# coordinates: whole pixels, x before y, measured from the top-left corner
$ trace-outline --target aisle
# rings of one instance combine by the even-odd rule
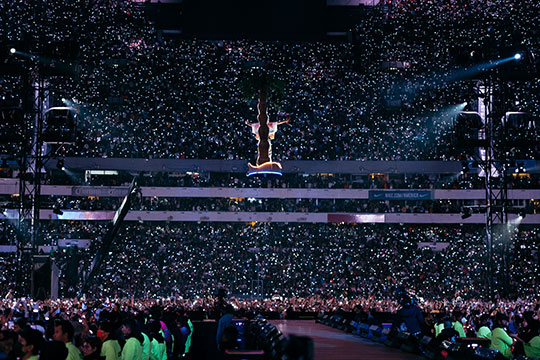
[[[315,353],[315,360],[353,360],[370,359],[374,360],[383,359],[422,359],[422,357],[402,352],[401,350],[389,348],[381,344],[377,344],[354,335],[320,324],[316,323],[312,320],[274,320],[270,322],[286,335],[291,334],[307,336],[311,337],[314,341]]]

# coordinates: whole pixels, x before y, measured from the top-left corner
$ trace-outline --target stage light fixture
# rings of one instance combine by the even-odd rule
[[[10,51],[11,54],[15,54],[16,53],[16,49],[15,48],[11,48]]]
[[[514,59],[517,61],[521,60],[522,56],[520,53],[516,53],[514,56]]]
[[[515,170],[515,173],[526,173],[526,170],[524,166],[524,162],[517,162],[517,166]]]
[[[64,159],[58,159],[56,166],[58,169],[64,171],[65,169],[64,163]]]
[[[461,173],[463,175],[469,172],[470,168],[469,170],[469,165],[467,161],[463,161],[461,164],[462,168]]]

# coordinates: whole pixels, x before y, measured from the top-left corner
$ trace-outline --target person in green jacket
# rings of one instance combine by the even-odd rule
[[[188,354],[191,346],[191,340],[193,332],[193,325],[190,319],[188,317],[187,321],[187,325],[190,331],[188,336],[186,340],[185,347],[185,354]]]
[[[55,324],[55,328],[53,336],[54,340],[63,342],[68,350],[68,356],[65,360],[82,360],[83,357],[80,351],[72,342],[74,334],[74,329],[73,325],[70,321],[66,320],[61,320]]]
[[[434,327],[435,337],[437,337],[441,332],[444,328],[444,320],[443,322],[442,319],[438,321],[440,322],[435,323]]]
[[[464,330],[463,325],[460,320],[462,316],[461,312],[458,310],[454,310],[452,314],[452,325],[453,329],[457,331],[459,335],[459,337],[466,337],[465,331]]]
[[[144,339],[140,332],[138,331],[134,320],[130,319],[127,319],[123,322],[121,330],[127,343],[125,343],[121,353],[121,360],[143,360],[143,345]]]
[[[102,346],[100,356],[104,357],[107,360],[120,360],[121,356],[121,348],[119,343],[115,336],[115,332],[116,330],[114,326],[111,322],[103,322],[100,326],[100,337],[102,341]]]
[[[151,347],[151,341],[149,336],[143,332],[141,332],[141,334],[143,337],[143,356],[142,360],[148,360],[150,359]]]
[[[439,336],[439,335],[445,328],[445,322],[452,322],[452,318],[448,315],[444,315],[438,319],[434,326],[435,337]]]
[[[151,349],[150,360],[167,360],[167,349],[165,341],[161,333],[161,324],[157,321],[153,320],[148,323],[148,327],[152,340],[151,345]]]
[[[483,314],[480,318],[480,322],[478,330],[476,334],[478,338],[490,339],[491,340],[492,333],[490,328],[490,324],[489,317],[487,314]]]
[[[540,359],[540,336],[536,336],[528,342],[524,344],[525,355],[530,358]]]
[[[480,338],[487,339],[491,340],[492,334],[491,330],[487,326],[483,326],[479,328],[476,334],[477,338]]]
[[[507,358],[511,358],[512,356],[511,348],[514,342],[514,341],[507,333],[505,329],[508,324],[508,317],[501,313],[497,313],[496,318],[495,324],[495,328],[492,332],[491,342],[490,349],[495,349],[499,351],[503,356]]]

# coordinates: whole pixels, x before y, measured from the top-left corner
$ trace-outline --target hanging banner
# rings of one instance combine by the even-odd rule
[[[128,191],[128,187],[103,187],[81,186],[73,186],[72,189],[72,196],[84,196],[107,197],[122,197],[126,196]]]
[[[369,199],[372,200],[429,200],[433,199],[433,194],[431,190],[369,190]]]
[[[419,242],[418,245],[418,249],[422,249],[427,248],[431,249],[433,251],[441,251],[449,247],[450,243],[448,242]]]

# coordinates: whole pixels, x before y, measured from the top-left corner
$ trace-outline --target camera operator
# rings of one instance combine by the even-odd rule
[[[400,303],[402,307],[398,312],[400,328],[400,330],[409,332],[410,334],[417,335],[422,332],[422,324],[424,324],[424,318],[421,310],[416,304],[416,302],[413,298],[406,294],[405,294],[400,298]]]

